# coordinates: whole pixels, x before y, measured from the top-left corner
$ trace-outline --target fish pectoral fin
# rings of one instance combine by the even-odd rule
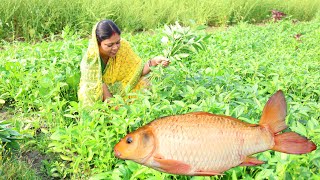
[[[154,157],[154,159],[164,159],[164,156],[160,154],[155,154]]]
[[[264,164],[264,162],[260,160],[256,159],[258,158],[252,157],[246,157],[246,159],[239,165],[242,166],[254,166]]]
[[[163,171],[168,173],[177,174],[187,175],[190,171],[191,170],[191,166],[183,162],[175,160],[167,159],[163,159],[154,157],[154,159],[153,159],[157,164],[157,168],[161,169]]]
[[[193,175],[198,176],[206,176],[221,175],[225,175],[220,172],[214,171],[207,171],[197,170],[199,171],[195,171],[193,174]]]

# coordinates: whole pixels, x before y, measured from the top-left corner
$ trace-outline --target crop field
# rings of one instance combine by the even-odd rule
[[[4,135],[11,137],[11,141],[1,147],[0,177],[7,179],[116,179],[142,179],[155,180],[160,179],[193,180],[218,179],[320,179],[320,23],[319,18],[308,22],[296,22],[288,18],[277,22],[270,21],[262,25],[242,23],[230,27],[210,28],[194,26],[187,27],[173,26],[163,26],[146,32],[136,33],[123,32],[122,37],[128,40],[136,53],[146,62],[150,57],[163,54],[171,58],[171,64],[166,68],[154,68],[149,76],[152,86],[144,91],[134,94],[135,100],[116,96],[108,103],[97,103],[92,107],[83,108],[78,104],[77,93],[80,74],[79,65],[89,40],[81,38],[78,33],[69,28],[65,28],[61,35],[50,34],[47,41],[33,43],[21,41],[6,42],[1,40],[0,55],[0,117],[0,137]],[[270,150],[253,155],[266,163],[258,166],[233,168],[225,172],[224,176],[198,177],[173,175],[160,172],[133,162],[117,159],[113,154],[113,146],[126,134],[151,121],[160,117],[198,111],[229,115],[249,123],[258,124],[264,106],[269,97],[279,89],[284,92],[288,106],[286,122],[290,129],[310,139],[318,146],[317,150],[305,155],[290,155]],[[8,146],[15,151],[7,153]]]
[[[86,36],[91,29],[92,24],[102,19],[113,19],[122,30],[131,31],[137,31],[160,28],[165,24],[172,24],[177,21],[184,25],[188,26],[194,23],[201,25],[218,26],[233,25],[240,22],[259,23],[263,23],[266,19],[271,17],[271,11],[277,10],[285,13],[287,16],[300,21],[309,21],[315,18],[320,12],[320,0],[218,0],[203,0],[199,1],[191,0],[135,0],[134,2],[126,0],[71,0],[67,1],[63,0],[50,0],[46,1],[40,0],[1,0],[2,4],[0,7],[0,37],[9,41],[16,40],[30,40],[46,38],[52,34],[60,34],[67,25],[82,35]]]

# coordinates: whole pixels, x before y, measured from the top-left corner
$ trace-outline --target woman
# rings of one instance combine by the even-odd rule
[[[104,101],[115,94],[124,95],[128,92],[134,90],[138,90],[148,85],[148,81],[143,77],[151,71],[149,67],[161,64],[166,67],[170,64],[167,58],[161,56],[157,56],[151,59],[144,64],[139,56],[134,53],[128,42],[120,37],[121,32],[115,23],[110,20],[102,20],[92,29],[92,37],[87,51],[81,62],[80,67],[81,74],[80,83],[80,88],[78,93],[79,101],[86,105],[90,105],[100,100]]]

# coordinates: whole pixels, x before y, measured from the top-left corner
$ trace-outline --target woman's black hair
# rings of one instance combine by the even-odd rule
[[[120,30],[114,22],[110,20],[101,20],[97,25],[96,32],[96,36],[99,46],[103,40],[110,38],[113,34],[117,33],[119,36],[121,33],[121,31]]]

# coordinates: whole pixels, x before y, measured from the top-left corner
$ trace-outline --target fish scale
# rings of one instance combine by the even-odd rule
[[[212,116],[201,118],[196,115],[188,115],[182,117],[176,116],[172,118],[168,117],[165,117],[151,123],[150,127],[154,128],[155,134],[158,134],[158,153],[166,159],[174,159],[188,163],[192,163],[195,164],[194,169],[208,170],[224,168],[237,165],[248,155],[254,153],[267,149],[271,144],[271,135],[269,135],[269,140],[260,147],[255,146],[254,149],[251,142],[253,138],[255,142],[261,135],[261,130],[258,128],[249,126],[244,123],[230,120],[221,116]],[[242,145],[241,147],[241,139],[243,139]],[[194,150],[195,148],[199,148],[199,150]],[[226,145],[229,149],[225,149]],[[238,126],[242,127],[240,130]],[[266,131],[266,136],[268,136]]]

